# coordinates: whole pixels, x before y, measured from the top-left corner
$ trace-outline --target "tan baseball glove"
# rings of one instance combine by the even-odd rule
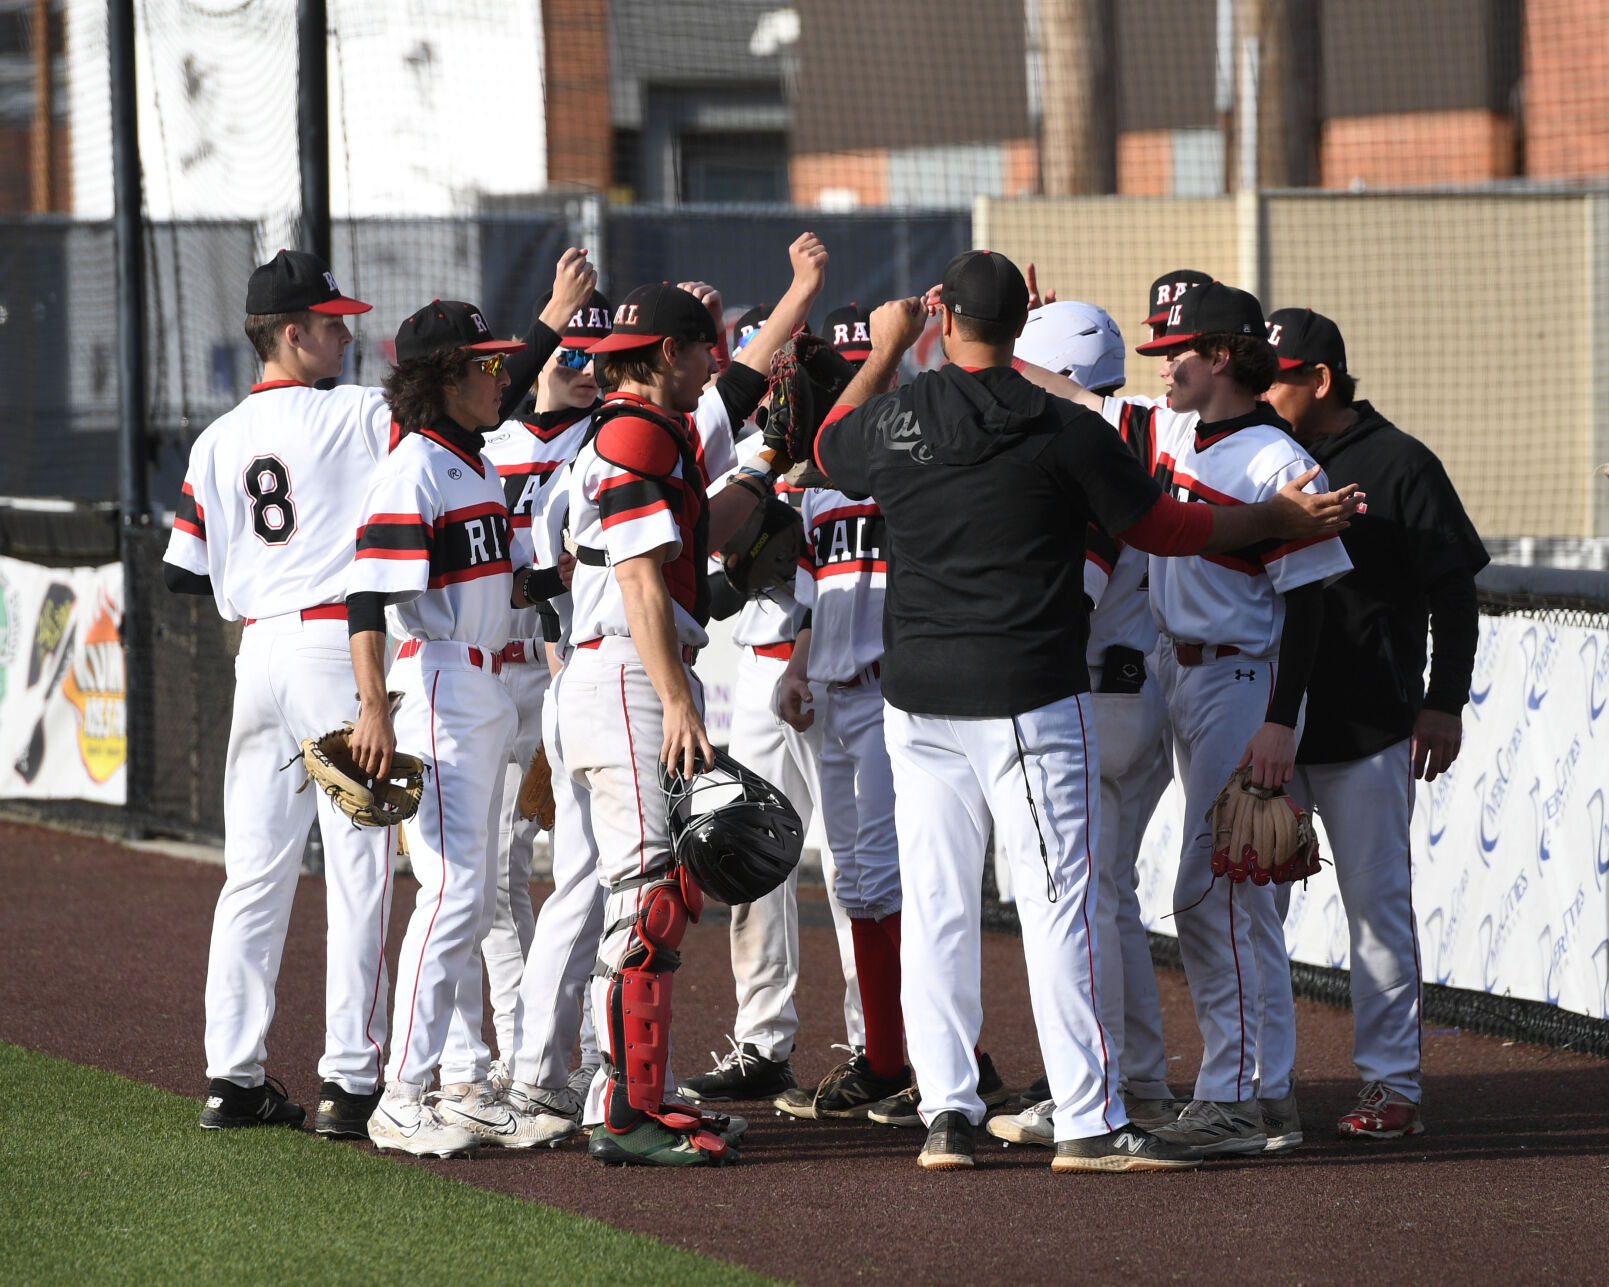
[[[303,764],[310,780],[331,798],[337,808],[359,826],[388,827],[415,816],[423,791],[424,764],[419,757],[399,752],[393,754],[389,777],[374,780],[357,764],[351,749],[352,722],[301,743]]]
[[[1206,817],[1212,829],[1213,852],[1210,866],[1214,876],[1226,875],[1235,882],[1249,880],[1258,885],[1305,880],[1320,870],[1319,846],[1309,819],[1282,787],[1262,788],[1252,785],[1250,768],[1238,768],[1217,796]]]
[[[535,819],[543,830],[551,831],[554,825],[555,813],[555,800],[551,782],[551,769],[544,747],[538,747],[523,777],[517,797],[517,806],[521,818],[525,820]]]
[[[791,589],[805,542],[801,518],[797,510],[773,495],[758,504],[738,529],[717,552],[728,580],[739,593],[748,596],[785,585]]]

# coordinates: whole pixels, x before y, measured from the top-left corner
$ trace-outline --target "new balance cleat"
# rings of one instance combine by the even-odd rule
[[[224,1079],[210,1079],[200,1119],[201,1128],[210,1130],[243,1128],[265,1125],[299,1127],[303,1125],[306,1115],[302,1106],[289,1101],[285,1086],[269,1076],[262,1085],[251,1087],[243,1087]]]
[[[918,1157],[918,1166],[928,1170],[948,1170],[971,1169],[974,1165],[974,1128],[964,1114],[956,1110],[948,1110],[937,1115],[930,1127],[926,1141]]]
[[[1159,1171],[1193,1169],[1201,1164],[1204,1154],[1195,1147],[1165,1141],[1150,1133],[1130,1125],[1099,1136],[1056,1143],[1051,1168],[1058,1173],[1097,1172]]]
[[[856,1054],[848,1061],[831,1070],[815,1087],[790,1089],[773,1101],[778,1111],[802,1119],[866,1117],[875,1105],[908,1087],[913,1079],[908,1065],[892,1076],[884,1076],[875,1072],[863,1054]]]
[[[326,1081],[321,1085],[319,1102],[313,1128],[315,1133],[330,1138],[368,1139],[368,1123],[383,1093],[383,1087],[367,1093],[354,1093],[346,1090],[337,1083]]]
[[[1152,1132],[1175,1121],[1187,1106],[1187,1102],[1171,1098],[1157,1099],[1136,1096],[1124,1091],[1122,1097],[1130,1123],[1148,1132]]]
[[[728,1037],[732,1049],[724,1056],[717,1057],[712,1051],[715,1067],[711,1072],[691,1077],[678,1083],[677,1092],[693,1103],[722,1102],[773,1098],[797,1086],[789,1059],[771,1060],[761,1055],[756,1047],[749,1043],[738,1044]]]

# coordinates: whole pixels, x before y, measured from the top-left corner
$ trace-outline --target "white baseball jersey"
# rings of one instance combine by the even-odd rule
[[[1104,666],[1106,649],[1120,645],[1148,654],[1157,637],[1157,625],[1149,604],[1149,556],[1139,549],[1108,537],[1092,528],[1086,551],[1084,589],[1094,606],[1090,614],[1090,631],[1085,660],[1090,667]]]
[[[229,620],[266,618],[344,600],[364,490],[389,451],[392,432],[392,414],[379,389],[343,385],[326,391],[287,381],[256,384],[249,398],[210,424],[193,445],[165,562],[210,578],[219,614]]]
[[[732,638],[741,647],[765,647],[795,640],[807,607],[794,596],[795,585],[777,586],[748,599],[734,620]],[[759,450],[763,443],[759,431],[747,435],[736,444],[735,456],[738,460]],[[778,497],[786,501],[801,494],[799,490],[778,479],[774,489]],[[710,486],[711,497],[729,483],[736,469],[735,463],[734,467]],[[800,569],[807,578],[813,576],[813,567],[801,557]],[[710,571],[719,572],[720,563],[712,558]]]
[[[1337,536],[1287,542],[1271,540],[1240,550],[1182,558],[1151,557],[1149,565],[1151,607],[1160,629],[1175,640],[1236,647],[1251,657],[1276,653],[1284,624],[1283,593],[1313,582],[1328,583],[1349,571],[1352,565]],[[1285,431],[1273,411],[1261,403],[1247,416],[1204,427],[1196,413],[1179,414],[1151,400],[1106,398],[1102,412],[1139,451],[1148,432],[1149,450],[1140,456],[1175,499],[1229,505],[1265,502],[1315,463]],[[1329,489],[1322,473],[1304,489],[1316,493]]]
[[[582,448],[570,471],[569,500],[570,531],[579,546],[604,550],[611,565],[666,545],[671,553],[662,570],[672,604],[678,639],[681,644],[701,649],[709,639],[693,614],[699,580],[705,576],[706,566],[694,557],[694,530],[707,502],[703,477],[684,478],[683,455],[665,427],[648,419],[623,415],[607,421],[595,439]],[[622,594],[611,567],[578,562],[572,585],[572,634],[578,645],[606,635],[630,636]],[[649,406],[634,395],[615,393],[605,401]]]
[[[566,463],[557,470],[541,493],[538,510],[532,517],[530,530],[536,566],[549,567],[557,566],[559,555],[565,551],[565,535],[568,529],[570,484],[573,465]],[[559,638],[553,643],[561,660],[566,660],[571,650],[571,628],[573,612],[573,597],[567,592],[550,600],[549,605],[559,620]]]
[[[478,436],[429,428],[406,435],[379,471],[363,503],[356,550],[345,591],[384,593],[391,633],[406,638],[460,642],[498,651],[508,640],[513,568],[531,564],[529,529],[512,530],[501,484],[491,461],[470,446]]]
[[[847,683],[883,656],[883,610],[886,585],[885,520],[874,499],[853,501],[836,489],[812,489],[805,494],[803,509],[808,554],[813,570],[812,630],[808,674],[810,681]]]
[[[727,474],[738,466],[735,436],[730,414],[716,385],[713,381],[702,395],[697,409],[690,418],[696,431],[696,453],[704,471],[704,480],[707,485],[711,480]]]

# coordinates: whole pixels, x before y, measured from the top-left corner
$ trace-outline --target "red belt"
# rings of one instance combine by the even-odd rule
[[[470,664],[477,669],[483,669],[488,661],[494,675],[500,673],[503,663],[503,659],[500,653],[489,653],[475,646],[459,644],[465,649]],[[397,653],[398,659],[415,656],[420,650],[422,641],[415,639],[409,639],[402,644]]]
[[[301,610],[300,616],[303,621],[322,620],[347,620],[348,616],[345,603],[336,603]],[[245,626],[254,624],[257,619],[247,618],[244,622]]]
[[[1194,643],[1175,643],[1174,652],[1179,665],[1190,667],[1198,666],[1208,659],[1219,659],[1232,656],[1240,655],[1241,651],[1238,647],[1226,645],[1212,646]]]
[[[859,688],[868,678],[875,679],[880,678],[880,662],[875,660],[872,664],[852,679],[841,683],[833,683],[832,688],[839,690],[851,690]]]
[[[753,646],[752,651],[756,657],[789,660],[793,655],[795,645],[793,641],[785,641],[779,643]]]
[[[688,645],[680,645],[680,656],[684,664],[691,665],[696,661],[698,650]],[[576,645],[579,649],[594,650],[600,649],[602,642],[602,638],[596,638]]]

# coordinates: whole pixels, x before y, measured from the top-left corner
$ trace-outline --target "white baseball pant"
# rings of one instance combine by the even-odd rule
[[[225,882],[215,910],[205,995],[207,1075],[248,1087],[262,1084],[278,974],[305,842],[316,815],[324,842],[327,910],[326,1035],[319,1075],[355,1094],[370,1093],[379,1083],[387,1031],[385,941],[391,898],[390,829],[356,827],[318,789],[298,790],[307,779],[298,762],[301,739],[326,732],[354,709],[352,668],[345,620],[304,620],[296,612],[246,625],[235,664],[236,684],[225,772]]]
[[[824,798],[831,802],[824,819],[828,842],[835,858],[837,898],[850,918],[880,920],[902,910],[900,846],[895,815],[895,789],[889,751],[885,743],[885,706],[878,678],[868,669],[852,685],[828,684],[819,704],[818,722],[822,722],[821,781]]]
[[[1208,645],[1201,665],[1183,666],[1165,638],[1154,655],[1168,708],[1177,776],[1185,791],[1184,832],[1174,894],[1175,926],[1204,1049],[1194,1097],[1217,1102],[1244,1102],[1257,1096],[1280,1099],[1291,1091],[1295,1055],[1295,1020],[1287,952],[1272,887],[1212,878],[1209,810],[1265,717],[1275,680],[1276,660],[1236,654],[1219,658]]]
[[[586,983],[598,955],[606,893],[598,875],[597,852],[590,815],[591,794],[571,772],[565,756],[560,706],[565,701],[563,671],[550,690],[543,714],[544,743],[547,747],[555,799],[555,822],[552,839],[554,889],[537,913],[536,932],[520,986],[515,1022],[513,1074],[516,1080],[555,1090],[566,1085],[572,1051],[580,1031],[583,1064],[599,1064],[596,1036],[590,1023],[584,1022]]]
[[[1138,694],[1093,693],[1091,697],[1100,746],[1101,826],[1097,835],[1096,868],[1100,891],[1097,936],[1099,942],[1101,1018],[1123,1074],[1123,1088],[1137,1097],[1152,1099],[1170,1098],[1158,985],[1138,901],[1136,862],[1146,826],[1172,775],[1164,737],[1166,710],[1157,676],[1152,672]]]
[[[456,1008],[479,1048],[470,1067],[453,1069],[452,1081],[481,1081],[488,1075],[488,1051],[479,1037],[482,1022],[480,945],[489,926],[496,897],[496,829],[510,744],[518,721],[512,700],[495,673],[490,652],[454,642],[424,642],[416,655],[394,662],[390,685],[406,694],[394,722],[399,747],[421,754],[428,768],[420,811],[405,825],[409,853],[420,888],[399,956],[387,1085],[427,1088],[438,1069]]]
[[[730,933],[732,964],[738,1005],[732,1040],[753,1045],[763,1057],[775,1061],[787,1058],[795,1046],[798,1024],[794,998],[799,976],[797,868],[779,888],[756,902],[732,907]],[[743,648],[738,664],[734,692],[730,755],[779,789],[799,813],[803,829],[808,830],[822,791],[818,762],[821,742],[820,718],[803,734],[781,720],[777,712],[777,689],[788,659],[758,656],[752,648]],[[865,1044],[849,920],[834,890],[834,865],[830,842],[822,861],[845,980],[844,1012],[849,1045]]]
[[[1354,1016],[1354,1061],[1363,1083],[1378,1081],[1417,1104],[1421,1098],[1421,966],[1412,898],[1410,830],[1414,796],[1410,738],[1368,757],[1344,763],[1298,766],[1289,793],[1304,809],[1315,809],[1323,821],[1349,928],[1351,997]],[[1289,885],[1277,891],[1281,916],[1289,909]]]
[[[925,1120],[953,1108],[978,1125],[986,1112],[977,1092],[976,1044],[981,1029],[980,928],[982,866],[992,815],[996,844],[1009,853],[1021,925],[1033,1013],[1053,1097],[1056,1140],[1103,1135],[1128,1121],[1117,1088],[1118,1069],[1098,1017],[1095,921],[1098,911],[1098,884],[1090,878],[1092,829],[1098,829],[1097,738],[1088,694],[1069,697],[1012,718],[960,718],[914,715],[887,706],[884,728],[893,771],[904,902],[901,939],[902,999],[908,1050],[922,1094],[920,1110]]]

